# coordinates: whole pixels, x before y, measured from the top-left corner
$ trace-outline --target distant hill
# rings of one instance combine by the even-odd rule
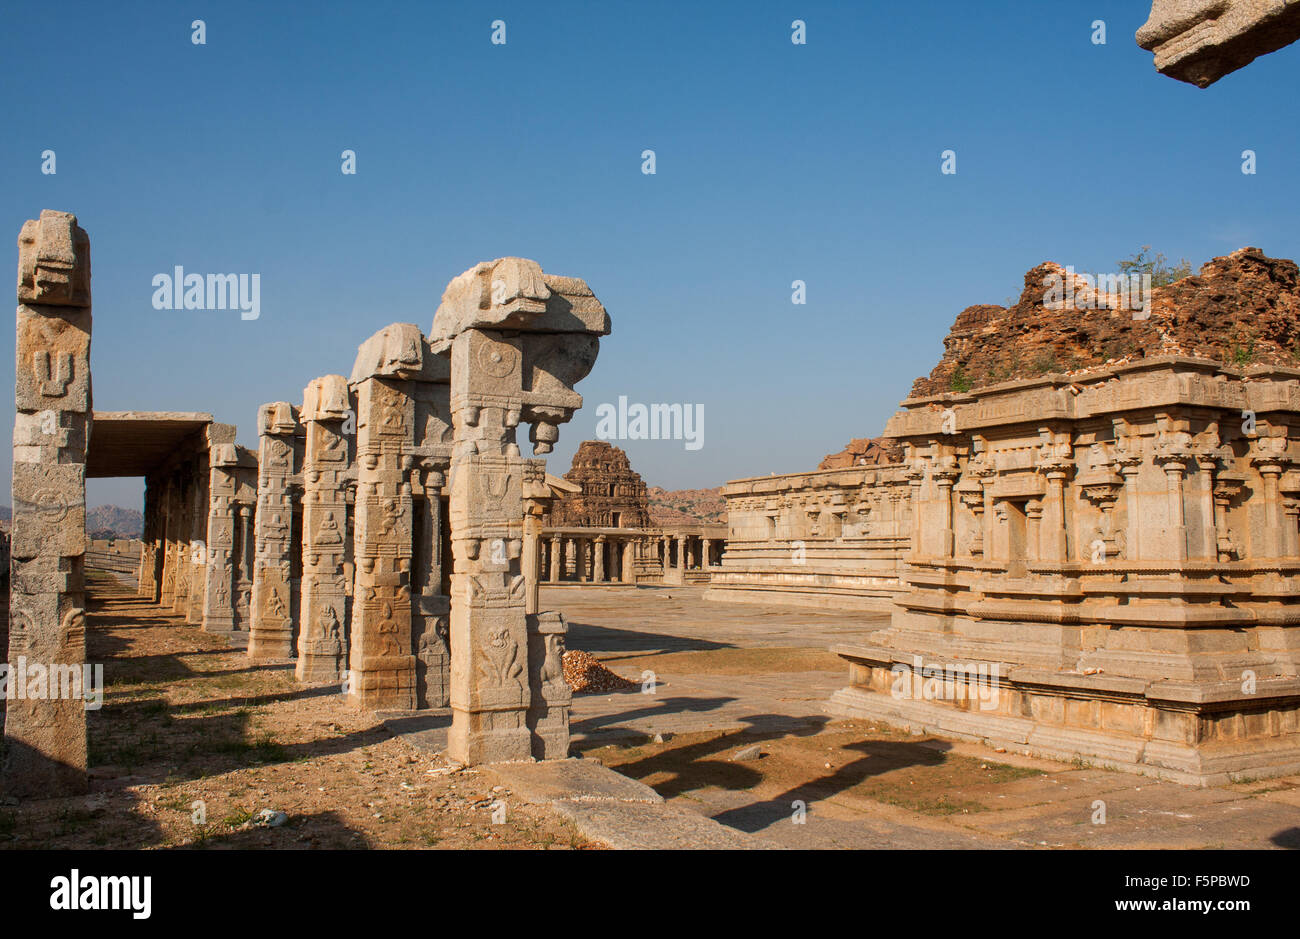
[[[142,532],[143,522],[142,512],[135,509],[128,509],[117,506],[100,506],[86,511],[86,531],[101,537],[104,532],[111,532],[113,537],[128,538],[139,538]]]
[[[721,495],[721,487],[698,489],[666,490],[660,487],[650,487],[647,492],[651,522],[658,525],[690,524],[703,522],[714,523],[725,523],[727,519],[725,501]]]
[[[143,522],[142,514],[139,510],[122,508],[117,506],[101,506],[86,511],[86,531],[92,538],[139,538],[142,532]],[[12,508],[8,506],[0,506],[0,528],[7,531],[12,520]]]

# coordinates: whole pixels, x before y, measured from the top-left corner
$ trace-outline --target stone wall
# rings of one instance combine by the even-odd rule
[[[728,505],[727,551],[711,578],[709,599],[759,603],[783,603],[834,608],[889,610],[892,598],[902,590],[901,570],[911,527],[910,491],[902,465],[879,465],[738,480],[728,484],[723,491]]]

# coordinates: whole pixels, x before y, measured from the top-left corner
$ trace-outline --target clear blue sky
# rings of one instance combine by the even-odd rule
[[[1198,264],[1248,243],[1285,258],[1300,256],[1296,88],[1300,86],[1300,46],[1280,50],[1204,91],[1159,75],[1132,37],[1150,7],[1143,0],[1023,2],[428,3],[6,3],[3,38],[0,227],[12,248],[22,221],[50,208],[76,212],[93,240],[93,382],[98,409],[210,410],[253,447],[258,404],[299,398],[311,377],[350,370],[357,344],[389,321],[429,325],[445,282],[478,261],[511,254],[535,258],[546,271],[584,277],[611,311],[614,327],[581,390],[588,405],[563,431],[550,469],[563,473],[578,442],[594,435],[597,403],[617,400],[703,404],[705,446],[691,452],[673,440],[626,443],[632,462],[651,486],[704,487],[742,476],[810,469],[851,437],[877,434],[915,378],[935,365],[952,318],[967,305],[1018,296],[1025,270],[1047,258],[1085,270],[1108,270],[1143,244]],[[180,264],[192,272],[259,272],[262,282],[262,318],[246,323],[235,313],[153,310],[151,278]],[[140,481],[92,482],[89,502],[139,505]],[[941,150],[957,150],[958,175],[939,174]],[[340,173],[340,151],[356,150],[358,175]],[[1239,172],[1245,148],[1258,152],[1258,175]],[[57,152],[57,176],[40,174],[42,150]],[[792,280],[807,282],[807,306],[790,304]],[[807,45],[789,42],[793,19],[807,21]],[[491,21],[507,21],[507,44],[491,45]],[[206,20],[207,45],[191,44],[192,19]],[[1091,44],[1092,20],[1106,20],[1108,44]],[[657,175],[641,174],[643,149],[657,151]],[[11,438],[11,411],[0,408],[0,433]]]

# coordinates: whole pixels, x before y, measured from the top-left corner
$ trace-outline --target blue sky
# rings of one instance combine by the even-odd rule
[[[1197,264],[1250,243],[1275,256],[1298,257],[1295,90],[1300,84],[1300,46],[1277,51],[1204,91],[1159,75],[1132,39],[1149,6],[1139,0],[1026,2],[422,3],[46,3],[6,4],[0,76],[0,228],[15,236],[44,207],[76,212],[92,240],[95,327],[92,364],[97,409],[209,410],[255,447],[255,409],[266,400],[298,400],[311,377],[350,370],[357,344],[388,322],[414,322],[427,330],[445,282],[480,260],[522,254],[551,272],[584,277],[609,309],[615,328],[581,390],[588,404],[562,432],[550,470],[563,473],[579,440],[595,436],[596,404],[618,400],[703,404],[705,445],[689,452],[680,441],[627,441],[632,462],[651,486],[704,487],[742,476],[806,470],[854,436],[876,435],[916,377],[933,368],[952,320],[963,307],[1019,295],[1025,270],[1048,258],[1084,270],[1109,270],[1144,244]],[[260,273],[263,314],[247,323],[235,312],[155,311],[151,278],[180,264],[188,271]],[[89,504],[139,505],[140,482],[91,481]],[[1257,151],[1258,175],[1241,174],[1241,150]],[[942,150],[957,151],[957,175],[939,173]],[[339,172],[343,149],[357,152],[357,175]],[[807,22],[807,45],[790,43],[792,20]],[[191,20],[205,20],[207,45],[191,44]],[[807,282],[807,305],[791,304],[792,280]],[[490,43],[492,20],[506,20],[506,45]],[[56,151],[57,175],[41,175],[44,149]],[[1091,43],[1093,20],[1106,21],[1107,45]],[[656,150],[657,174],[640,172],[645,148]],[[1,410],[0,433],[11,438],[12,414]],[[0,339],[12,363],[12,329]]]

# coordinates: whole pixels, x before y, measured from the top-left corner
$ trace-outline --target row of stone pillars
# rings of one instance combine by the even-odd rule
[[[349,699],[360,707],[404,709],[448,703],[452,711],[448,755],[466,763],[567,757],[569,689],[563,675],[564,619],[538,610],[536,580],[539,526],[549,498],[544,459],[523,459],[515,438],[519,424],[529,424],[534,453],[546,454],[583,400],[572,387],[590,372],[610,318],[583,280],[544,274],[534,261],[510,258],[477,265],[448,284],[428,338],[410,323],[388,326],[362,345],[350,379],[328,375],[309,384],[300,408],[281,401],[261,408],[257,456],[234,445],[234,428],[209,422],[195,451],[182,453],[148,477],[139,593],[205,627],[226,632],[248,622],[251,659],[297,656],[302,680],[344,676]],[[18,337],[9,657],[80,666],[86,660],[84,583],[86,462],[91,435],[89,243],[73,215],[46,212],[25,225],[20,239]],[[80,699],[11,700],[6,708],[4,794],[63,796],[86,789],[86,717]]]

